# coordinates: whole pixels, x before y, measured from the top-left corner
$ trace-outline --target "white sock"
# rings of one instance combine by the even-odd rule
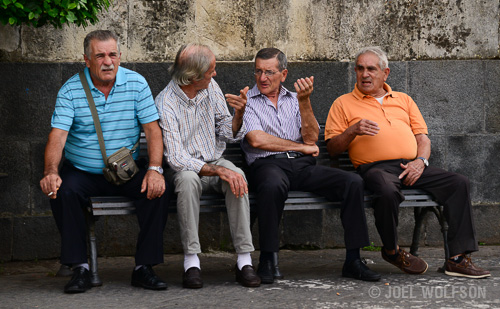
[[[244,266],[248,265],[252,266],[252,262],[250,253],[248,252],[246,253],[240,253],[238,254],[237,263],[238,269],[241,270]]]
[[[198,254],[185,254],[184,257],[184,271],[187,271],[189,268],[194,267],[201,269],[200,265],[200,261],[197,255]]]
[[[72,265],[72,269],[77,269],[75,268],[81,267],[86,268],[84,269],[89,270],[89,264],[87,263],[83,263],[79,264],[74,264]]]

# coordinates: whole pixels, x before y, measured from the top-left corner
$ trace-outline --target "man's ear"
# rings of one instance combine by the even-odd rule
[[[84,59],[84,60],[86,64],[87,67],[90,68],[90,60],[85,53],[84,55],[83,53]]]
[[[281,82],[284,82],[286,79],[288,71],[289,70],[285,69],[281,72],[282,76]]]
[[[384,69],[385,76],[384,81],[386,81],[388,77],[390,72],[390,68],[385,68],[387,69]]]

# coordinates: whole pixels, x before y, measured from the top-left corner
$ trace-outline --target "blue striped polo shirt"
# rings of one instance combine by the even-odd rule
[[[114,85],[106,101],[105,95],[94,86],[90,77],[88,67],[84,70],[96,107],[99,116],[105,143],[107,157],[124,146],[131,149],[137,141],[140,135],[140,124],[155,121],[159,118],[150,89],[144,77],[137,73],[119,66]],[[51,126],[68,132],[64,153],[66,158],[77,168],[92,173],[101,174],[104,165],[93,120],[83,87],[77,73],[63,85],[57,96],[56,104],[52,119]],[[139,151],[135,151],[134,160],[138,157]]]
[[[301,132],[301,116],[296,92],[291,92],[281,85],[278,100],[277,109],[274,105],[268,98],[259,91],[256,84],[247,94],[247,102],[244,117],[244,122],[246,126],[247,132],[258,130],[263,131],[274,136],[299,143],[303,143]],[[252,164],[257,159],[284,152],[272,152],[252,147],[245,139],[240,143],[245,154],[248,165]]]

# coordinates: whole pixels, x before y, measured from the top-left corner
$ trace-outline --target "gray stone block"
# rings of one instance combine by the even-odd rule
[[[322,248],[328,248],[343,247],[345,246],[344,239],[344,231],[340,217],[340,209],[335,209],[333,210],[323,210],[323,214],[322,235],[320,235],[314,236],[319,238],[321,236],[322,240]]]
[[[485,92],[484,90],[485,96],[485,131],[489,133],[500,133],[500,61],[489,60],[485,62]]]
[[[448,61],[423,61],[409,62],[409,71],[408,76],[409,94],[418,105],[430,131],[436,134],[450,134],[478,133],[483,130],[484,108],[484,93],[483,89],[484,77],[484,66],[482,61]]]
[[[31,186],[30,193],[30,205],[32,206],[32,210],[34,214],[40,214],[51,215],[51,209],[49,199],[42,191],[39,184],[40,180],[43,178],[44,166],[44,155],[46,143],[42,142],[34,142],[30,144],[30,154],[31,174],[31,178],[30,182]]]
[[[324,62],[293,62],[289,64],[288,69],[289,72],[284,85],[288,90],[295,92],[294,84],[298,78],[314,76],[314,89],[311,95],[311,103],[316,117],[319,123],[325,123],[329,111],[332,104],[336,98],[345,93],[351,91],[348,86],[348,63],[340,62]]]
[[[109,216],[99,217],[96,223],[96,228],[97,250],[99,256],[135,255],[137,239],[139,229],[136,216],[134,215],[129,215],[125,216]]]
[[[168,73],[168,69],[172,63],[136,63],[135,66],[136,71],[140,74],[145,77],[149,85],[154,99],[167,85],[171,79],[170,75]]]
[[[60,238],[55,221],[52,217],[46,216],[48,217],[18,217],[14,218],[13,233],[13,244],[12,255],[14,260],[23,260],[40,259],[53,258],[60,255]]]
[[[11,261],[12,259],[13,232],[13,218],[0,218],[0,263],[2,262]]]
[[[429,159],[430,165],[446,169],[448,164],[446,156],[447,146],[447,138],[444,136],[435,135],[430,132],[429,137],[431,141],[431,155]]]
[[[2,150],[0,153],[0,171],[8,174],[7,178],[0,179],[0,186],[3,188],[0,191],[0,199],[2,202],[0,205],[0,213],[23,214],[27,214],[31,212],[30,199],[30,181],[31,177],[30,151],[28,142],[7,141],[2,144]]]
[[[500,139],[496,137],[464,136],[449,136],[448,141],[447,157],[448,165],[448,170],[462,174],[468,177],[470,181],[471,191],[471,198],[473,203],[497,203],[500,199],[500,192],[495,188],[499,188],[500,182],[498,175],[498,170],[500,170],[500,163],[498,159],[498,154],[500,150]]]
[[[323,231],[323,216],[322,211],[314,210],[302,210],[298,211],[283,212],[283,245],[291,247],[298,247],[321,248],[323,247],[322,239]]]
[[[82,62],[64,63],[60,63],[61,69],[61,86],[70,78],[74,75],[79,73],[83,71],[86,66],[84,61],[83,63],[83,56],[82,58]],[[55,100],[53,103],[54,107],[55,105]]]

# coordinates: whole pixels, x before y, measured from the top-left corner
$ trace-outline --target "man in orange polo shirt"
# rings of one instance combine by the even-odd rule
[[[471,207],[469,181],[465,176],[428,165],[431,152],[431,142],[427,135],[427,126],[415,102],[406,94],[394,91],[385,83],[390,71],[386,54],[379,47],[366,47],[359,51],[355,58],[356,85],[353,91],[340,97],[333,103],[326,122],[325,135],[328,151],[332,157],[348,150],[352,163],[363,178],[368,189],[374,192],[376,198],[373,203],[376,226],[383,243],[382,258],[409,274],[422,274],[429,268],[425,261],[406,252],[399,247],[397,233],[399,204],[404,200],[401,188],[420,188],[432,193],[445,208],[445,217],[449,224],[448,239],[451,258],[445,264],[446,275],[474,278],[490,277],[490,272],[475,266],[467,254],[478,250]]]

